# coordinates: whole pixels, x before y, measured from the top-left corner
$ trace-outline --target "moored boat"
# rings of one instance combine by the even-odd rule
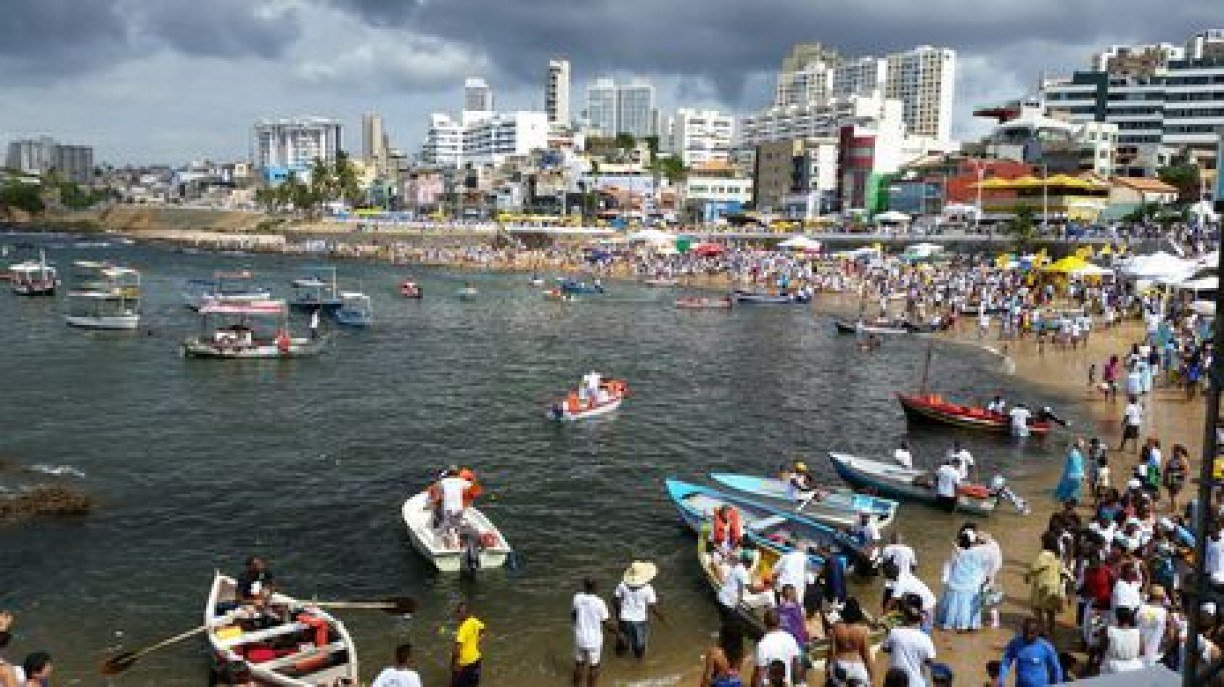
[[[239,301],[271,298],[271,292],[267,289],[252,284],[253,274],[250,270],[237,270],[235,271],[216,271],[211,279],[193,279],[188,281],[183,296],[187,308],[197,311],[208,300],[224,300]]]
[[[731,292],[731,297],[736,303],[749,304],[801,304],[809,302],[810,298],[807,294],[800,292],[780,292],[770,293],[752,292],[738,289]]]
[[[351,327],[369,327],[373,325],[372,301],[368,295],[358,292],[341,292],[342,306],[333,313],[338,324]]]
[[[53,296],[59,284],[58,272],[55,267],[47,262],[45,253],[40,252],[39,260],[30,260],[9,266],[9,280],[13,293],[24,296]]]
[[[305,269],[307,276],[292,280],[291,285],[295,293],[289,302],[289,306],[297,310],[311,311],[320,310],[331,314],[343,305],[338,285],[336,268],[331,266],[314,266]]]
[[[884,528],[892,524],[899,504],[892,500],[844,490],[834,491],[821,490],[806,492],[798,491],[783,479],[729,473],[711,473],[709,478],[728,488],[751,495],[785,502],[796,507],[796,511],[815,520],[835,526],[849,526],[859,522],[859,513],[869,513],[877,527]]]
[[[841,334],[868,334],[897,335],[910,333],[910,329],[905,324],[873,322],[852,322],[840,319],[835,321],[836,331]]]
[[[960,428],[1008,434],[1011,430],[1011,418],[1003,414],[992,412],[984,408],[950,403],[944,400],[941,396],[929,394],[905,394],[898,393],[897,398],[910,422],[948,425]],[[1030,433],[1036,435],[1047,435],[1051,429],[1051,422],[1030,417],[1028,424]]]
[[[82,328],[108,330],[133,330],[138,328],[140,319],[140,272],[130,268],[96,263],[76,263],[77,269],[90,270],[95,281],[85,283],[68,293],[68,311],[65,315],[65,321],[68,325]]]
[[[675,278],[669,277],[658,276],[649,278],[643,280],[643,284],[647,286],[667,288],[676,286],[678,282]]]
[[[571,301],[578,300],[574,294],[568,293],[558,287],[542,290],[542,294],[545,300],[561,302],[566,301]]]
[[[714,298],[695,296],[690,297],[682,297],[675,300],[675,307],[679,309],[722,309],[724,310],[733,308],[733,301],[730,297]]]
[[[790,510],[776,507],[742,496],[669,478],[665,482],[666,489],[685,524],[695,532],[700,531],[703,522],[712,521],[715,510],[725,505],[738,510],[741,520],[744,540],[760,548],[782,553],[795,549],[809,551],[815,548],[828,547],[836,553],[847,556],[854,564],[870,562],[865,554],[845,532]],[[822,556],[810,554],[809,558],[817,565],[823,562]]]
[[[204,612],[207,639],[217,664],[228,672],[248,672],[257,684],[284,687],[332,687],[338,684],[356,684],[359,677],[356,647],[344,623],[322,608],[279,594],[272,594],[271,605],[285,608],[284,616],[271,614],[252,606],[242,607],[237,596],[237,581],[217,571],[214,576]]]
[[[856,489],[894,499],[915,501],[931,505],[937,504],[934,476],[930,471],[903,467],[890,463],[866,459],[843,453],[829,452],[829,456],[839,476]],[[962,485],[957,498],[956,511],[977,515],[989,515],[996,509],[998,498],[992,495],[988,488],[980,485]]]
[[[568,279],[559,279],[560,287],[564,292],[571,294],[600,294],[606,291],[598,279],[591,283]]]
[[[434,527],[434,506],[430,503],[429,491],[423,491],[407,499],[400,510],[414,547],[441,572],[457,572],[464,569],[470,570],[503,567],[512,549],[499,530],[484,513],[472,506],[465,507],[463,514],[463,519],[458,532],[450,532]]]
[[[316,355],[322,352],[326,342],[326,338],[293,337],[289,331],[287,306],[284,301],[271,299],[240,302],[223,301],[206,303],[199,309],[205,333],[186,339],[181,346],[181,353],[187,357],[235,359],[289,358]],[[259,324],[274,321],[277,327],[272,331]],[[217,319],[224,320],[223,324],[214,328],[209,324]]]
[[[590,419],[610,414],[619,408],[623,401],[630,393],[626,383],[620,380],[603,380],[599,382],[597,394],[582,394],[576,390],[569,393],[566,398],[555,402],[548,408],[547,417],[555,420],[570,421]]]
[[[418,283],[411,279],[406,279],[400,283],[399,287],[401,295],[407,298],[414,299],[419,299],[423,298],[423,290]]]

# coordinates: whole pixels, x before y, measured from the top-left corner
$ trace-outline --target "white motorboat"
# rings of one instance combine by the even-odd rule
[[[459,533],[433,527],[435,510],[427,490],[410,497],[402,506],[402,516],[414,547],[441,572],[458,572],[464,569],[472,570],[503,567],[511,551],[510,546],[495,525],[480,510],[470,506],[465,509]]]
[[[108,330],[136,330],[140,321],[140,273],[130,268],[90,262],[77,262],[76,268],[89,271],[96,281],[82,283],[82,287],[68,292],[68,312],[65,316],[65,321],[68,325],[81,328]]]
[[[219,666],[233,670],[246,669],[256,684],[283,687],[332,687],[339,684],[358,684],[359,672],[355,645],[344,623],[322,608],[278,594],[272,596],[271,605],[286,608],[284,616],[276,616],[248,607],[241,607],[236,596],[237,583],[234,579],[217,572],[212,583],[204,614],[208,642]]]
[[[326,338],[300,337],[291,336],[288,326],[287,306],[284,300],[254,300],[242,302],[222,301],[209,301],[199,309],[204,325],[204,333],[184,340],[181,349],[185,357],[239,359],[287,358],[317,355],[324,349]],[[210,331],[209,322],[214,318],[224,318],[226,323]],[[259,321],[275,320],[277,327],[274,331],[260,326]]]
[[[547,409],[546,416],[551,419],[567,421],[585,420],[607,415],[617,410],[630,392],[626,383],[620,380],[605,380],[600,383],[600,398],[589,397],[584,398],[576,391],[570,392],[566,398],[555,402]]]

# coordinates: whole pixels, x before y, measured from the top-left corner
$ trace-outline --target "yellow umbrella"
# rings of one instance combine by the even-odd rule
[[[1047,272],[1063,274],[1067,274],[1081,271],[1091,266],[1087,261],[1075,255],[1065,257],[1049,265],[1042,268],[1042,272]]]

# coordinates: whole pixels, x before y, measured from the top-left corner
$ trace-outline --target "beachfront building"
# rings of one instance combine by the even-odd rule
[[[790,219],[813,219],[838,209],[838,171],[839,141],[833,137],[812,137],[762,143],[756,148],[752,205],[759,211],[783,216]]]
[[[686,167],[691,167],[717,161],[724,162],[729,160],[734,134],[734,116],[714,110],[700,110],[689,108],[679,108],[668,120],[660,140],[660,148],[662,152],[680,157]]]
[[[564,59],[553,59],[549,61],[545,93],[545,110],[549,124],[555,127],[569,127],[571,122],[570,107],[570,81],[571,77],[569,61]]]
[[[885,98],[879,91],[866,96],[854,95],[824,102],[771,107],[742,119],[737,140],[740,147],[753,147],[769,142],[811,138],[835,137],[842,126],[853,124],[870,124],[905,131],[902,102]]]
[[[741,213],[752,200],[754,182],[752,178],[738,174],[730,163],[716,161],[692,166],[687,176],[678,189],[679,201],[690,217],[705,223],[717,222],[729,215]]]
[[[527,154],[535,150],[547,149],[549,142],[549,125],[546,113],[524,111],[504,113],[488,113],[480,117],[473,111],[465,111],[463,119],[457,120],[444,113],[433,113],[422,145],[421,158],[424,163],[444,167],[453,167],[495,165],[510,156]]]
[[[313,161],[317,159],[329,164],[336,162],[341,149],[341,124],[337,120],[318,117],[300,117],[294,118],[260,120],[255,123],[253,137],[254,142],[255,164],[267,181],[283,180],[291,171],[300,179],[308,178]]]
[[[983,180],[979,186],[983,191],[996,191],[1000,193],[986,195],[982,205],[985,215],[1001,218],[1012,217],[1023,206],[1031,210],[1039,223],[1055,224],[1068,222],[1091,223],[1098,221],[1110,203],[1110,184],[1092,175],[1078,177],[1067,175],[1051,175],[1047,176],[1027,176],[1010,180],[998,178]]]
[[[1106,53],[1142,55],[1140,67],[1131,62],[1120,62],[1116,55],[1095,58],[1091,70],[1074,72],[1070,77],[1044,80],[1041,96],[1051,113],[1060,113],[1073,122],[1108,122],[1118,126],[1117,174],[1128,176],[1153,176],[1176,155],[1185,155],[1199,165],[1208,179],[1216,177],[1217,130],[1224,126],[1224,29],[1214,29],[1191,36],[1181,49],[1142,46],[1124,51],[1116,46]]]

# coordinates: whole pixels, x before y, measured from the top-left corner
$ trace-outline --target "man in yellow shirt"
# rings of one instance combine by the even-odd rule
[[[459,623],[456,633],[451,659],[452,682],[450,687],[479,687],[481,672],[481,658],[480,643],[483,638],[485,624],[473,615],[465,602],[458,602],[455,613]]]

